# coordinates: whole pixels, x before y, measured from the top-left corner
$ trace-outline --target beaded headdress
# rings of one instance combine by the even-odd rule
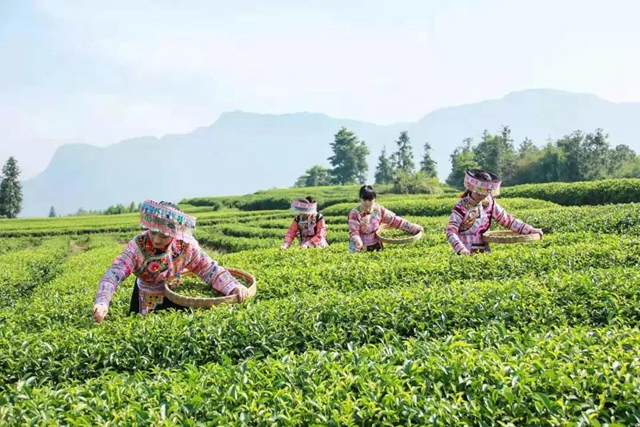
[[[196,226],[196,218],[186,214],[180,210],[172,207],[164,202],[159,203],[152,200],[146,200],[142,205],[140,213],[141,214],[140,223],[143,228],[170,236],[178,240],[189,241],[193,239],[192,234],[195,230]]]
[[[292,200],[291,205],[291,210],[297,213],[302,214],[313,214],[317,212],[317,203],[315,202],[312,203],[305,199],[298,198]]]
[[[500,194],[501,180],[496,174],[478,169],[471,169],[465,173],[464,184],[465,188],[473,192],[487,196],[489,195],[496,196]],[[482,176],[486,173],[492,178],[489,180]]]

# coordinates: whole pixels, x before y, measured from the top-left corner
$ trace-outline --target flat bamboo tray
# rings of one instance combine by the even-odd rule
[[[165,283],[165,296],[174,303],[185,307],[198,308],[209,308],[217,305],[238,303],[238,295],[233,295],[209,298],[199,297],[193,297],[182,295],[173,291],[169,286],[178,286],[180,280],[175,280],[170,283]],[[232,276],[239,279],[243,279],[250,283],[248,289],[249,293],[248,297],[253,297],[257,293],[256,280],[254,276],[242,270],[233,268],[225,268],[230,272]],[[182,277],[194,274],[185,270],[181,275]]]
[[[391,229],[393,229],[383,224],[376,232],[376,236],[382,243],[393,244],[406,244],[415,242],[419,240],[424,236],[422,231],[414,235],[411,235],[407,233],[408,237],[404,238],[394,238],[384,237],[383,232]]]
[[[481,240],[485,243],[506,244],[523,243],[541,240],[540,234],[534,234],[522,235],[511,231],[489,231],[484,233]]]

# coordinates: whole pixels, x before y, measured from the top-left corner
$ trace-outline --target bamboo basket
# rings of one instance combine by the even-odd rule
[[[523,243],[541,240],[540,234],[535,234],[523,235],[516,233],[512,231],[489,231],[484,233],[481,240],[485,243],[506,244]]]
[[[181,279],[176,279],[165,284],[165,296],[174,303],[185,307],[198,308],[210,308],[217,305],[238,303],[238,295],[233,295],[209,298],[187,296],[174,292],[171,288],[179,285]],[[249,293],[248,297],[253,297],[257,293],[256,280],[254,276],[242,270],[233,268],[225,268],[230,272],[232,276],[239,279],[243,279],[250,283],[248,289]],[[195,275],[186,270],[180,276]]]
[[[415,242],[419,240],[423,237],[423,232],[421,231],[414,235],[409,235],[405,238],[393,238],[385,237],[381,234],[386,230],[392,229],[386,225],[382,225],[376,232],[377,237],[382,243],[393,244],[407,244]]]

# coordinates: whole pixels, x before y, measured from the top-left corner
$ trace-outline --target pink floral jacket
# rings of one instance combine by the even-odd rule
[[[376,233],[383,223],[393,228],[404,230],[412,234],[419,232],[420,226],[410,222],[397,215],[393,212],[380,205],[375,204],[370,212],[366,212],[361,206],[352,209],[348,216],[349,234],[350,242],[357,246],[363,245],[368,246],[375,245],[378,241]]]
[[[482,235],[490,229],[493,219],[501,226],[520,234],[530,234],[535,230],[532,226],[512,216],[490,196],[486,198],[481,202],[476,202],[469,196],[463,198],[455,205],[451,214],[446,233],[449,242],[455,252],[459,253],[465,248],[469,251],[476,249],[490,250],[489,245],[482,242]]]
[[[296,216],[290,226],[284,238],[284,246],[288,248],[297,237],[300,238],[300,246],[303,246],[319,248],[328,246],[326,239],[327,228],[324,218],[321,214],[317,214],[308,219],[304,217]]]
[[[196,274],[204,281],[212,286],[215,290],[227,295],[240,284],[226,269],[221,267],[203,250],[199,246],[195,240],[189,243],[174,239],[166,250],[160,251],[155,249],[149,237],[148,232],[144,232],[130,241],[120,256],[117,257],[101,279],[95,299],[96,304],[100,303],[109,304],[118,286],[132,274],[137,277],[136,284],[139,288],[140,312],[145,315],[164,301],[164,285],[166,281],[178,275],[185,269]]]

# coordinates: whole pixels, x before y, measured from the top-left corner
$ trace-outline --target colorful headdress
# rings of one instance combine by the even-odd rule
[[[152,200],[148,200],[142,203],[140,224],[144,228],[153,231],[159,232],[183,241],[189,241],[193,239],[192,234],[196,227],[196,218],[189,215],[163,202],[158,203]]]
[[[291,210],[297,213],[302,214],[313,214],[317,212],[317,203],[315,202],[312,203],[305,199],[298,198],[292,200],[291,205]]]
[[[478,169],[473,169],[466,172],[464,180],[464,185],[467,190],[487,196],[489,195],[496,196],[500,194],[501,180],[496,174]],[[487,180],[485,174],[489,176],[490,180]]]

